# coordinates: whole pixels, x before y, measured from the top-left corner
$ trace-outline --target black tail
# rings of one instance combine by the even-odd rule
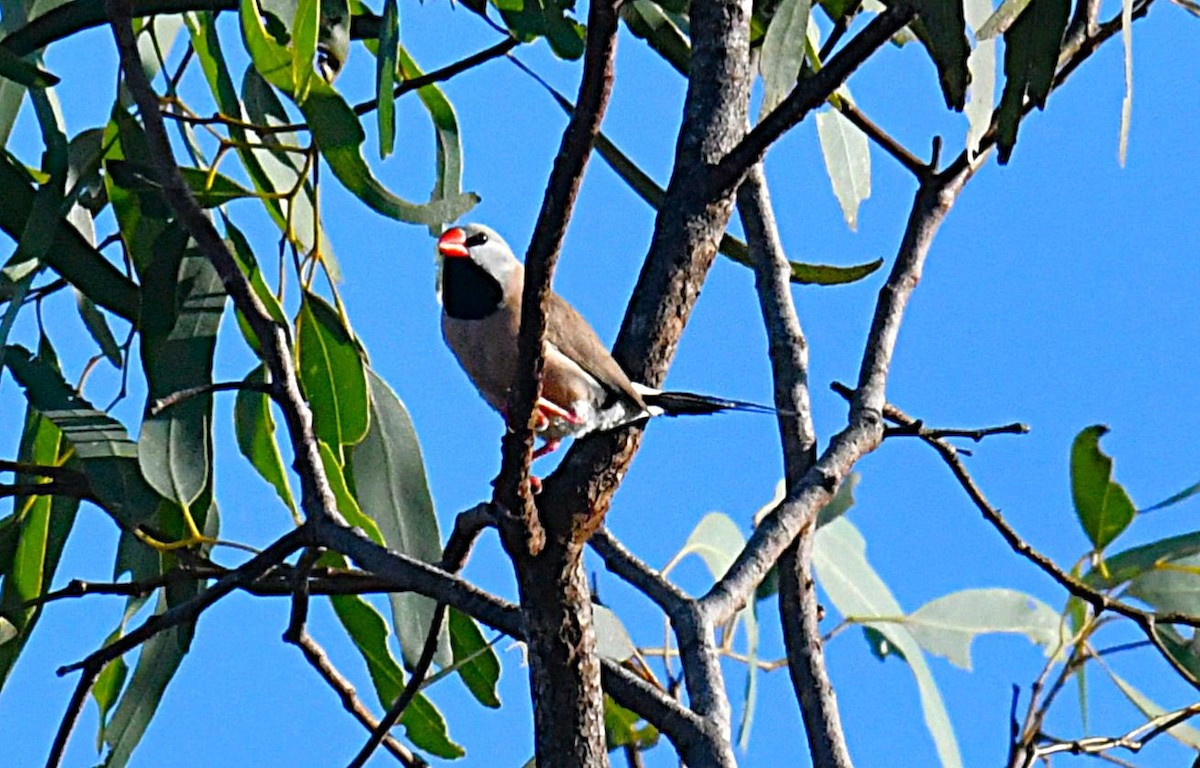
[[[692,415],[705,415],[730,410],[768,414],[776,414],[776,408],[745,401],[731,400],[684,392],[662,392],[660,393],[643,393],[643,399],[647,406],[661,408],[664,414],[669,416]]]

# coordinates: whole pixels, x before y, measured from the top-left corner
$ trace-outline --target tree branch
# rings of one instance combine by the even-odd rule
[[[299,387],[287,328],[274,322],[260,301],[212,222],[198,205],[176,164],[159,108],[159,102],[142,67],[132,28],[130,0],[107,0],[106,7],[116,41],[126,85],[133,96],[143,120],[149,153],[165,199],[179,221],[214,267],[237,308],[245,317],[259,340],[263,358],[270,372],[278,403],[287,427],[301,488],[301,505],[309,524],[345,523],[339,512],[323,466],[312,424],[312,414]]]
[[[912,20],[915,14],[913,7],[902,0],[891,5],[882,13],[874,18],[815,74],[799,82],[790,94],[752,129],[736,147],[720,160],[707,179],[709,194],[714,200],[734,190],[740,183],[748,169],[763,158],[768,148],[788,130],[797,124],[812,110],[824,103],[849,77],[852,73],[897,32]]]
[[[795,309],[790,286],[790,265],[781,242],[769,196],[762,162],[754,164],[738,192],[739,211],[746,233],[763,320],[768,334],[787,487],[800,483],[816,460],[817,437],[812,419],[808,372],[808,346]],[[851,762],[832,685],[824,659],[820,626],[821,610],[812,575],[812,549],[815,526],[806,526],[778,560],[779,608],[789,672],[802,716],[814,768],[849,768]]]

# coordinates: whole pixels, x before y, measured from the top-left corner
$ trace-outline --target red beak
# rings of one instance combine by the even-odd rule
[[[438,252],[444,257],[452,257],[469,258],[470,255],[465,244],[466,240],[466,236],[463,229],[455,227],[448,230],[442,234],[437,243]]]

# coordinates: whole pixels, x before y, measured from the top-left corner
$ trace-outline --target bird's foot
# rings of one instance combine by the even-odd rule
[[[544,440],[542,445],[532,452],[531,460],[535,460],[554,451],[559,447],[561,440],[555,439],[553,440]]]
[[[539,416],[546,418],[547,422],[552,418],[558,418],[564,420],[573,425],[581,424],[583,420],[572,411],[564,408],[544,398],[539,398],[536,405]]]

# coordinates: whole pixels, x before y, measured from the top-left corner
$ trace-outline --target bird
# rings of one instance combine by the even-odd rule
[[[543,442],[532,454],[535,459],[555,451],[566,437],[576,438],[641,422],[660,415],[674,416],[739,411],[775,414],[774,408],[750,402],[711,397],[687,392],[667,392],[632,381],[589,324],[567,301],[553,291],[548,299],[542,392],[535,406],[535,432]],[[516,374],[524,269],[505,240],[490,227],[475,223],[448,228],[436,242],[441,261],[442,329],[445,342],[485,401],[503,415]]]

